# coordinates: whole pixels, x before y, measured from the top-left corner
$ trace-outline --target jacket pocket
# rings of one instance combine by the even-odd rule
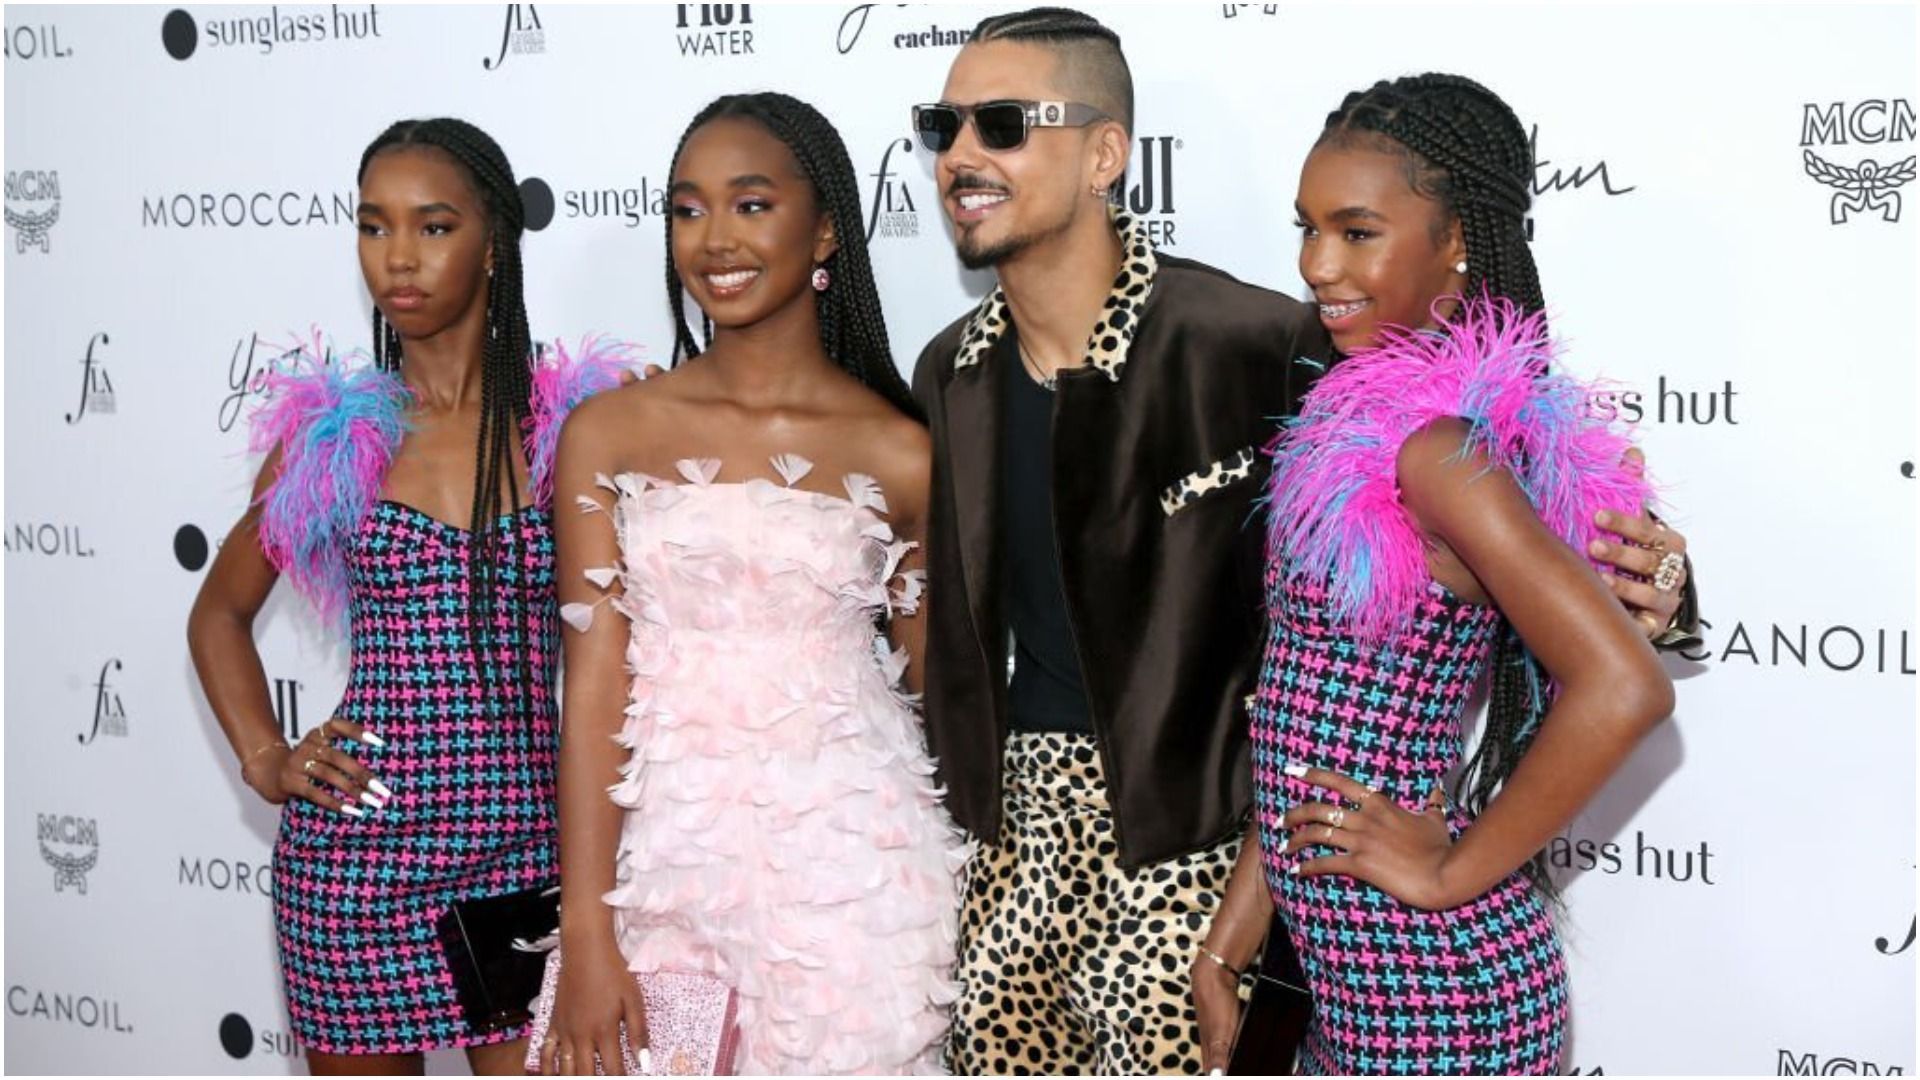
[[[1182,478],[1165,488],[1160,495],[1160,502],[1164,515],[1171,517],[1209,494],[1248,478],[1252,475],[1258,452],[1257,446],[1248,446]]]

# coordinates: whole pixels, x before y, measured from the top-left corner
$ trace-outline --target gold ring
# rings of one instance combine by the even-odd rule
[[[1335,808],[1332,812],[1329,818],[1329,824],[1330,828],[1340,828],[1344,820],[1345,812],[1344,808]]]
[[[303,765],[303,773],[311,774],[318,758],[309,757]]]

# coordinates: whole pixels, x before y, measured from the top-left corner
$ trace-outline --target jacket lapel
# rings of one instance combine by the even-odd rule
[[[995,541],[999,531],[998,473],[1001,437],[1001,420],[994,364],[974,362],[956,370],[944,396],[950,435],[949,451],[958,537],[965,577],[967,599],[975,629],[990,665],[1005,647],[996,637],[1000,626],[995,583],[999,580]]]

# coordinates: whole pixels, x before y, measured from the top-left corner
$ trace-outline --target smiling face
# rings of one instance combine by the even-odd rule
[[[944,209],[953,226],[957,253],[970,270],[996,265],[1069,230],[1085,213],[1105,214],[1105,199],[1093,190],[1103,191],[1124,171],[1128,142],[1121,125],[1107,120],[1081,127],[1030,128],[1023,146],[997,151],[984,148],[972,121],[966,120],[951,147],[938,155],[935,171]],[[940,99],[943,104],[974,105],[997,100],[1069,100],[1074,96],[1055,84],[1059,59],[1045,47],[1013,41],[995,41],[966,45],[953,64]]]
[[[377,154],[368,164],[361,182],[357,214],[359,259],[365,282],[380,313],[404,339],[427,338],[467,318],[484,319],[491,256],[491,229],[485,205],[463,168],[440,151],[417,147],[401,147]]]
[[[1434,300],[1463,292],[1467,279],[1454,268],[1467,255],[1459,224],[1437,201],[1416,191],[1409,180],[1407,157],[1393,150],[1363,143],[1344,145],[1328,142],[1314,148],[1303,167],[1296,204],[1297,224],[1302,229],[1298,271],[1313,290],[1321,321],[1342,353],[1351,353],[1375,344],[1380,327],[1390,324],[1422,329],[1434,324]]]
[[[685,290],[718,328],[749,326],[802,304],[812,312],[811,271],[836,250],[833,225],[820,208],[812,186],[789,148],[756,121],[727,116],[704,124],[686,139],[670,182],[672,257]]]

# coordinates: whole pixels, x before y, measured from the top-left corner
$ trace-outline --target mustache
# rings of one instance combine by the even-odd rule
[[[962,190],[981,190],[1006,193],[1011,191],[1007,186],[988,179],[978,174],[961,173],[956,175],[950,184],[947,194],[951,196]]]

